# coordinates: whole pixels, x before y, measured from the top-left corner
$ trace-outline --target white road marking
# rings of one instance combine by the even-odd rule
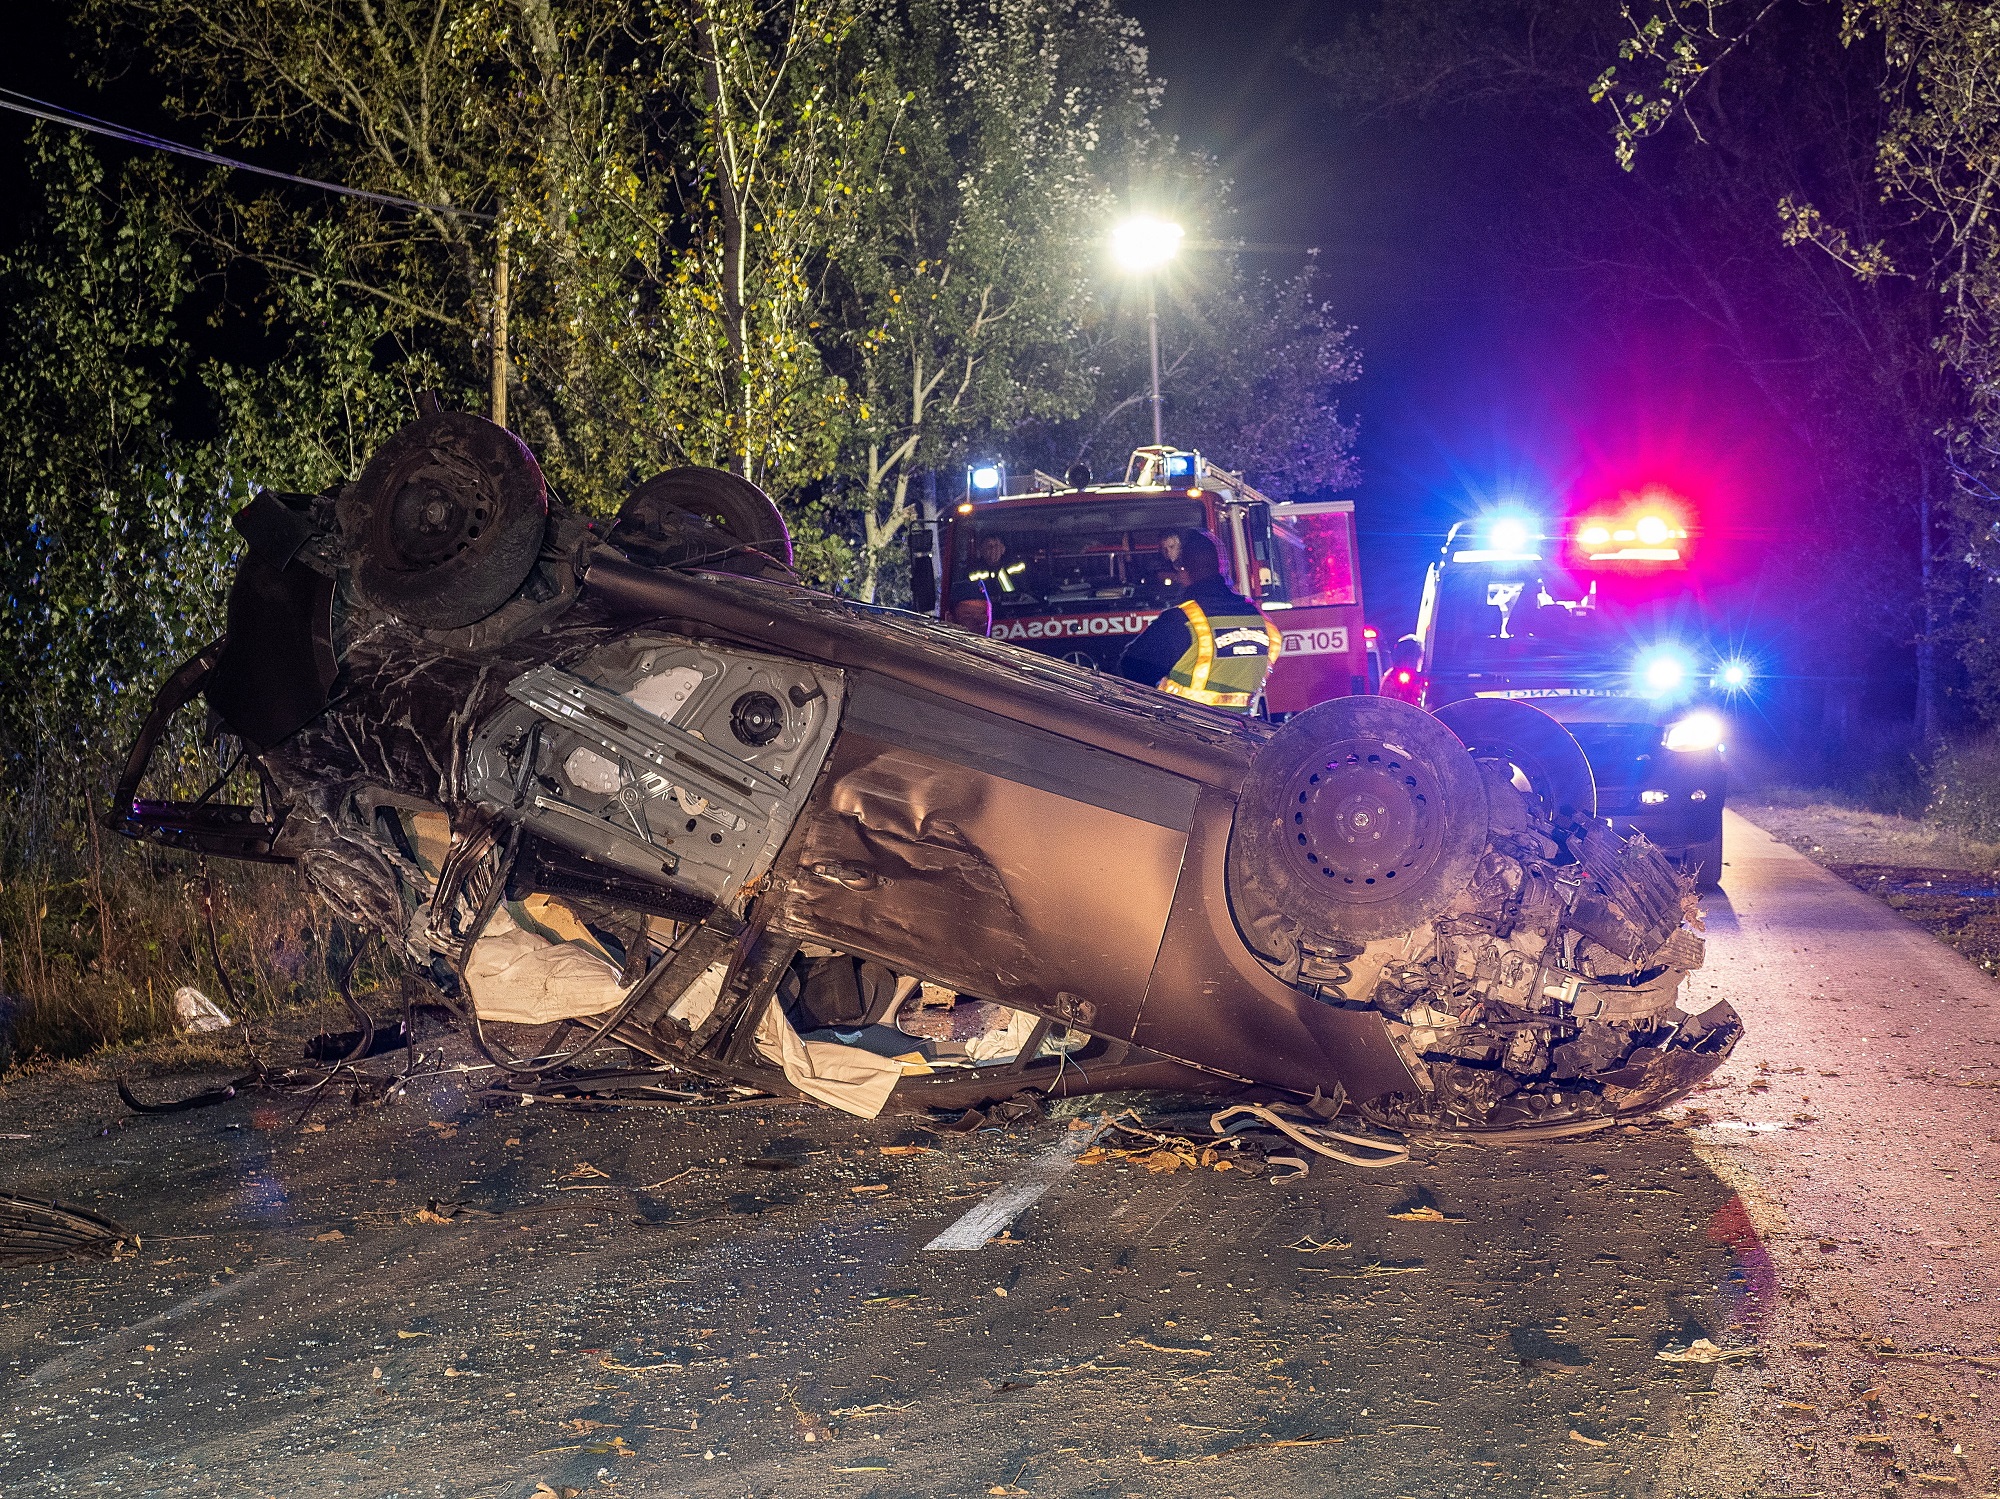
[[[218,1302],[234,1296],[263,1280],[283,1262],[271,1262],[254,1268],[227,1281],[212,1286],[134,1324],[107,1332],[86,1344],[51,1359],[28,1374],[23,1382],[30,1387],[42,1385],[59,1376],[69,1374],[82,1364],[111,1352],[121,1352],[140,1337],[161,1326],[169,1325],[194,1312],[210,1309]]]
[[[923,1247],[927,1251],[978,1251],[1076,1164],[1076,1157],[1097,1140],[1099,1129],[1072,1131],[1037,1157],[1017,1179],[999,1188]]]

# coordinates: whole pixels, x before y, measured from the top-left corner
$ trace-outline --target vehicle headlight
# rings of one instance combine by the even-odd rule
[[[1740,692],[1749,686],[1752,674],[1749,663],[1739,658],[1732,658],[1721,662],[1718,666],[1715,677],[1715,683],[1725,691]]]
[[[1713,749],[1722,741],[1723,723],[1717,715],[1707,712],[1696,712],[1683,717],[1667,728],[1664,741],[1666,750],[1680,752],[1698,752]]]

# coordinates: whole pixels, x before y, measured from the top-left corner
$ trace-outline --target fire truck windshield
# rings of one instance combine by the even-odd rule
[[[1059,604],[1065,610],[1171,603],[1178,597],[1172,577],[1180,530],[1202,528],[1208,523],[1204,506],[1190,499],[1159,498],[981,508],[976,518],[957,524],[950,596],[953,600],[976,595],[982,583],[999,617]]]

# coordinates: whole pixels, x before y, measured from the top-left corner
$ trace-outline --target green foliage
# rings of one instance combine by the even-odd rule
[[[867,65],[854,90],[869,105],[862,149],[870,168],[863,196],[831,256],[829,340],[857,398],[841,471],[847,503],[859,519],[860,596],[872,599],[891,549],[915,514],[911,483],[921,472],[957,468],[973,441],[991,442],[1026,421],[1072,418],[1090,402],[1094,381],[1078,355],[1102,240],[1117,208],[1113,183],[1132,169],[1134,152],[1149,138],[1150,90],[1134,25],[1105,0],[1073,4],[1049,0],[873,0],[860,21]]]
[[[1955,633],[1974,705],[1989,722],[2000,718],[2000,654],[1989,645],[1992,592],[2000,578],[2000,220],[1994,212],[1995,161],[2000,158],[2000,29],[1991,6],[1956,0],[1843,0],[1837,19],[1841,46],[1871,48],[1880,112],[1871,168],[1879,194],[1900,222],[1877,234],[1818,206],[1808,194],[1786,194],[1777,204],[1787,244],[1813,244],[1865,282],[1904,277],[1926,288],[1936,313],[1935,359],[1956,378],[1962,399],[1937,424],[1955,484],[1953,552],[1968,564],[1952,578]],[[1631,30],[1621,48],[1622,66],[1605,70],[1593,94],[1613,110],[1616,151],[1629,167],[1638,143],[1690,112],[1698,89],[1768,26],[1776,4],[1740,5],[1728,0],[1655,0],[1640,14],[1624,9]]]
[[[156,212],[158,177],[142,163],[112,182],[90,154],[67,135],[37,131],[34,168],[46,206],[28,245],[0,259],[0,294],[10,307],[0,367],[0,570],[0,755],[14,796],[73,790],[76,771],[128,734],[162,674],[216,634],[232,547],[227,522],[235,490],[211,448],[176,437],[170,398],[188,370],[175,319],[192,283],[188,254]]]

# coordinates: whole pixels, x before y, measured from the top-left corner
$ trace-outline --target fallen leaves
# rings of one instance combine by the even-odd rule
[[[1722,1349],[1706,1338],[1698,1338],[1684,1348],[1663,1349],[1654,1355],[1658,1361],[1692,1365],[1723,1364],[1757,1357],[1759,1351],[1754,1348]]]
[[[664,1370],[677,1370],[684,1367],[680,1362],[668,1360],[644,1365],[629,1364],[613,1360],[609,1354],[601,1355],[597,1361],[598,1367],[616,1372],[641,1373],[649,1373]]]
[[[1388,1218],[1394,1221],[1405,1222],[1465,1222],[1463,1215],[1448,1214],[1435,1206],[1427,1205],[1420,1205],[1388,1213]]]
[[[898,1157],[937,1153],[932,1147],[916,1144],[900,1144],[880,1147],[880,1153],[886,1156]]]
[[[1200,1357],[1215,1357],[1214,1349],[1191,1346],[1165,1345],[1153,1342],[1143,1337],[1136,1337],[1126,1340],[1127,1346],[1134,1346],[1160,1352]]]
[[[335,1242],[344,1240],[346,1236],[339,1228],[334,1228],[313,1236],[313,1242]]]

